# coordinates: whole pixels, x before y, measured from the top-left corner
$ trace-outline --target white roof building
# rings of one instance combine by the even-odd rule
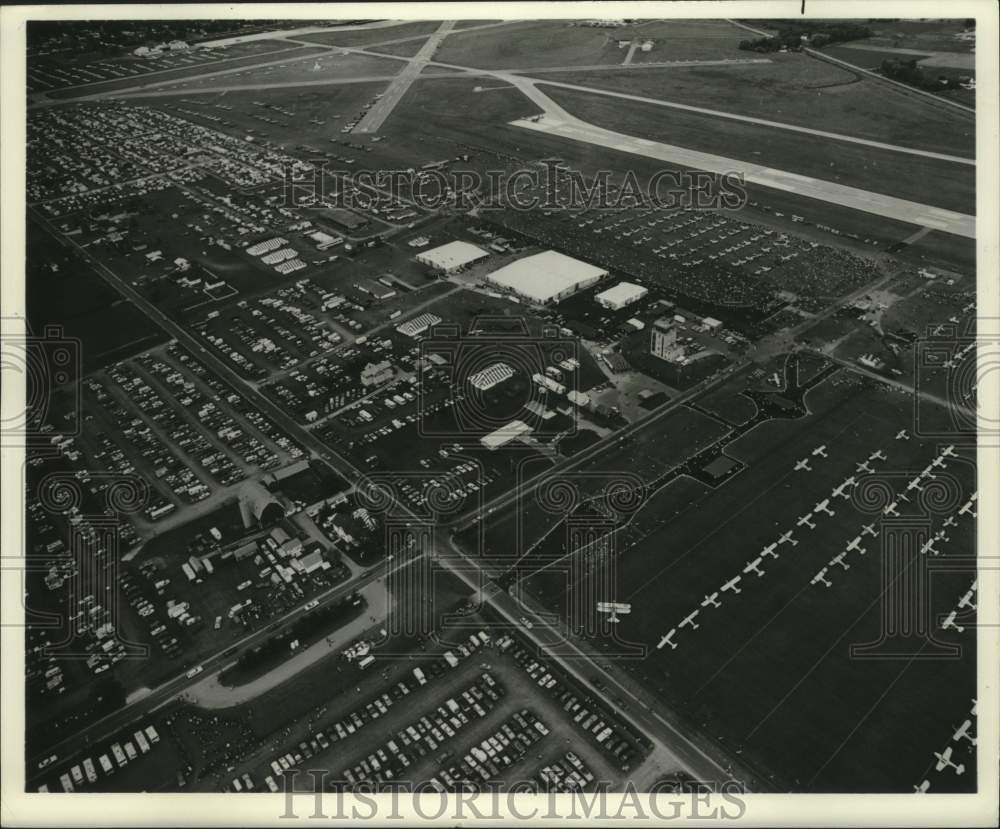
[[[424,313],[397,326],[395,330],[407,336],[414,337],[419,336],[432,326],[442,322],[441,318],[434,314],[430,313]]]
[[[510,378],[514,375],[513,369],[508,365],[501,362],[497,362],[474,374],[469,377],[469,381],[472,386],[483,391],[487,390]]]
[[[515,420],[480,438],[481,444],[491,451],[503,446],[523,435],[530,433],[532,430],[530,426],[522,421]]]
[[[454,241],[444,245],[416,254],[417,261],[439,271],[446,273],[455,272],[489,256],[487,252],[470,243],[462,241]]]
[[[596,295],[595,300],[604,307],[613,310],[619,310],[645,297],[648,293],[648,288],[629,282],[622,282]]]
[[[605,270],[554,251],[546,251],[518,260],[488,275],[485,280],[494,286],[508,290],[536,304],[545,304],[558,301],[596,283],[607,274]]]

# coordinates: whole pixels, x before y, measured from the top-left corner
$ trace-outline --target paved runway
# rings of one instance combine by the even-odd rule
[[[440,42],[452,29],[456,21],[444,21],[436,31],[429,36],[415,57],[408,62],[401,72],[385,91],[383,95],[365,115],[352,131],[354,133],[372,133],[378,130],[433,56]]]
[[[522,119],[510,123],[522,128],[696,169],[715,173],[742,172],[746,183],[764,186],[801,195],[821,201],[969,238],[976,238],[976,217],[760,165],[623,134],[587,123],[570,114],[525,79],[508,76],[509,80],[544,110],[545,114],[537,121]]]

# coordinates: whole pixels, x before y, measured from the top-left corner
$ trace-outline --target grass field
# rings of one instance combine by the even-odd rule
[[[265,54],[257,54],[226,60],[221,60],[159,73],[112,80],[48,93],[51,98],[71,98],[108,93],[136,87],[155,85],[181,79],[195,77],[212,72],[219,72],[242,67],[250,67],[267,62],[286,58],[290,59],[321,51],[312,47],[304,47],[296,45],[289,45],[286,49]]]
[[[440,21],[413,21],[402,22],[398,25],[389,27],[380,27],[366,30],[334,31],[303,35],[297,39],[329,45],[366,47],[373,44],[386,42],[433,32],[440,26]]]
[[[717,118],[695,113],[686,113],[646,104],[541,84],[541,89],[571,113],[590,123],[624,133],[728,157],[739,156],[739,160],[763,165],[966,213],[975,213],[975,169],[969,166],[905,155],[861,145],[825,140],[821,155],[814,151],[815,142],[803,140],[801,135],[759,125],[728,121],[722,130]]]
[[[379,46],[374,46],[370,47],[370,51],[384,54],[406,57],[412,57],[416,55],[424,45],[425,38],[417,38],[415,39],[402,41],[397,43],[391,43]]]
[[[864,41],[865,45],[882,46],[920,50],[949,51],[968,53],[975,44],[975,40],[963,40],[956,36],[965,29],[964,21],[956,19],[949,20],[901,20],[871,21],[868,25],[874,35]]]
[[[772,63],[733,67],[692,67],[681,69],[639,69],[547,74],[544,79],[589,86],[675,102],[922,149],[972,157],[975,151],[975,120],[871,79],[857,80],[852,73],[803,54],[768,55]]]
[[[766,770],[792,790],[853,791],[908,791],[925,776],[932,751],[974,694],[972,647],[958,661],[852,660],[848,646],[877,640],[881,587],[879,540],[871,538],[866,557],[852,553],[846,570],[830,566],[831,588],[810,585],[810,578],[866,524],[882,518],[862,510],[861,501],[831,498],[830,489],[855,471],[855,464],[880,447],[888,456],[888,466],[879,462],[879,476],[897,489],[936,453],[933,443],[892,440],[898,429],[912,427],[913,400],[897,392],[879,390],[840,372],[807,394],[807,417],[763,423],[725,449],[749,467],[718,489],[698,488],[678,478],[637,513],[631,530],[618,533],[617,599],[639,609],[617,626],[621,639],[644,643],[652,650],[635,672],[706,733]],[[934,575],[933,612],[945,614],[973,580],[971,573]],[[801,544],[780,547],[778,560],[763,559],[764,578],[743,574],[744,564],[787,529]],[[974,522],[959,522],[942,552],[959,556],[974,548]],[[692,610],[700,610],[699,629],[679,628],[675,637],[679,649],[656,650],[657,640]],[[947,468],[965,500],[975,486],[974,465],[956,460]],[[720,593],[721,609],[701,606],[702,599],[734,575],[742,575],[741,594]],[[796,519],[822,498],[830,498],[835,517],[814,513],[817,531],[796,526]],[[562,577],[532,579],[551,603]],[[804,455],[813,459],[812,472],[795,472],[793,464]],[[948,512],[931,511],[931,527],[936,530]],[[921,505],[916,498],[900,512],[915,516]],[[814,458],[811,450],[825,443],[829,458]],[[940,640],[970,644],[970,639],[941,634]],[[739,689],[740,705],[733,705],[734,689]]]
[[[181,117],[238,136],[254,130],[270,141],[290,147],[310,143],[318,150],[329,151],[331,139],[339,141],[346,137],[341,132],[343,125],[358,114],[363,106],[387,85],[383,82],[299,89],[259,89],[193,93],[183,106],[187,111]],[[179,98],[171,97],[137,98],[136,102],[174,113],[174,107],[181,106]],[[271,106],[277,106],[294,113],[290,116],[255,106],[252,101],[259,101]],[[205,116],[222,117],[231,122],[233,126],[223,125],[197,115],[203,109]],[[358,153],[339,148],[335,151],[354,158]],[[262,121],[254,115],[267,115],[275,123]]]
[[[327,51],[312,57],[266,66],[254,67],[241,71],[219,76],[211,76],[187,82],[162,86],[162,90],[196,91],[200,89],[223,86],[235,88],[269,83],[284,84],[319,82],[326,80],[338,80],[395,75],[403,65],[400,61],[357,54],[335,54]]]

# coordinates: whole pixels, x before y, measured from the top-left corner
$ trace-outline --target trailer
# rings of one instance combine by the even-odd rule
[[[150,741],[154,745],[159,742],[160,738],[154,726],[150,725],[145,728],[146,735]]]
[[[88,757],[83,762],[84,771],[88,782],[92,783],[96,782],[97,778],[96,768],[92,759]]]
[[[110,774],[114,772],[114,767],[110,759],[107,754],[103,754],[98,758],[101,767],[105,774]]]

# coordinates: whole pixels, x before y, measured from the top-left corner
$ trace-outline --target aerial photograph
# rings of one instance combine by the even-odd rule
[[[281,793],[308,818],[316,793],[729,792],[734,814],[743,794],[973,795],[997,784],[984,777],[979,739],[977,513],[980,508],[977,417],[977,18],[420,19],[416,3],[403,19],[305,19],[197,19],[36,19],[25,26],[24,336],[10,353],[25,373],[23,535],[23,793]]]

